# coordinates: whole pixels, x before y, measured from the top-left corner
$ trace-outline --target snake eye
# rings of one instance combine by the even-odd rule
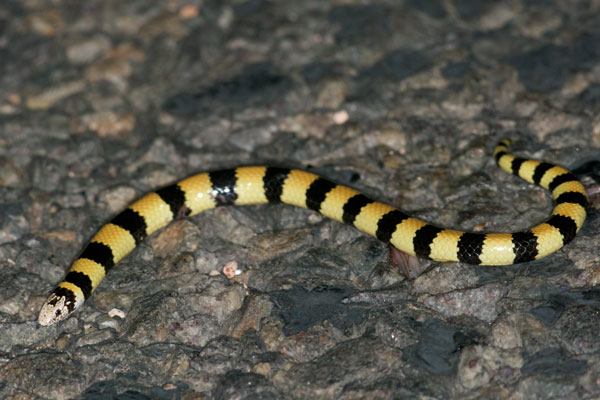
[[[61,310],[57,309],[55,312],[55,314],[57,317],[61,315]]]

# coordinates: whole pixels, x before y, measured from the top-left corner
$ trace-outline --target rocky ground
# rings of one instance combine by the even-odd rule
[[[321,1],[203,0],[132,1],[4,0],[0,14],[0,397],[10,399],[226,399],[491,398],[532,399],[600,397],[600,262],[597,212],[593,209],[577,239],[556,254],[529,264],[492,268],[421,260],[408,274],[390,261],[388,248],[375,239],[309,211],[282,205],[221,208],[173,224],[145,241],[116,267],[79,313],[55,327],[40,327],[36,321],[41,304],[97,229],[139,195],[196,172],[250,164],[268,164],[308,168],[442,226],[481,231],[508,231],[526,228],[545,219],[552,205],[547,193],[499,170],[489,155],[496,141],[505,135],[516,139],[516,153],[580,169],[588,186],[597,186],[600,151],[600,0],[516,0],[512,1],[442,0]],[[225,266],[240,273],[229,278],[222,272]]]

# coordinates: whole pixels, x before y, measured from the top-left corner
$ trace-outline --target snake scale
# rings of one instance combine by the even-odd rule
[[[302,170],[262,166],[242,167],[198,174],[148,194],[136,201],[100,229],[72,265],[63,282],[59,283],[40,311],[38,322],[42,325],[51,325],[67,317],[88,299],[108,272],[146,237],[178,217],[194,215],[217,206],[274,203],[284,203],[314,210],[329,218],[348,224],[406,253],[438,261],[458,261],[476,265],[506,265],[530,261],[549,255],[571,241],[584,223],[588,198],[584,187],[574,175],[564,168],[549,163],[519,158],[507,152],[511,142],[503,138],[494,149],[495,160],[502,169],[549,190],[554,200],[554,209],[546,221],[526,230],[510,233],[475,233],[441,228],[416,218],[411,217],[389,205],[374,201],[357,191]]]

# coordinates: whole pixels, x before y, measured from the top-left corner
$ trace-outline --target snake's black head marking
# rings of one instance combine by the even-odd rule
[[[38,319],[38,323],[43,326],[46,326],[54,324],[64,319],[72,313],[72,312],[83,304],[84,300],[82,296],[77,296],[74,292],[69,289],[60,286],[55,289],[41,309]]]

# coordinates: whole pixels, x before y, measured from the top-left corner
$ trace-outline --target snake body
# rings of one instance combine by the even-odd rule
[[[588,198],[584,187],[573,174],[564,168],[547,163],[517,157],[507,152],[510,141],[504,138],[494,149],[495,160],[502,169],[549,190],[554,200],[555,206],[549,218],[544,222],[529,229],[512,233],[475,233],[441,228],[416,218],[411,217],[389,205],[372,200],[355,190],[302,170],[262,166],[244,167],[197,174],[148,194],[136,201],[100,229],[73,264],[63,282],[59,283],[41,309],[38,320],[41,325],[51,325],[65,318],[82,305],[98,286],[108,272],[146,237],[180,216],[194,215],[217,206],[274,203],[284,203],[314,210],[329,218],[352,225],[364,232],[409,254],[438,261],[458,261],[478,265],[505,265],[530,261],[549,255],[571,241],[584,223]]]

